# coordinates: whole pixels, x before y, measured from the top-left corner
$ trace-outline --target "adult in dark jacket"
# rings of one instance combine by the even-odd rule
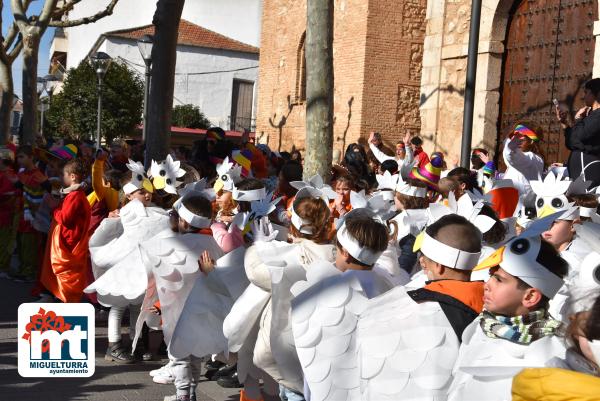
[[[584,97],[585,107],[581,108],[576,114],[574,118],[574,122],[569,121],[567,112],[557,107],[556,114],[565,131],[565,140],[566,146],[571,152],[568,161],[568,166],[569,176],[574,179],[583,173],[585,179],[592,182],[591,188],[600,185],[600,78],[596,78],[587,82],[584,87]]]

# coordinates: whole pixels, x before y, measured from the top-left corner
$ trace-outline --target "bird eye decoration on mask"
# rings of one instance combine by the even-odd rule
[[[567,192],[572,183],[569,179],[563,179],[562,172],[559,172],[556,176],[554,172],[549,172],[543,180],[531,181],[530,184],[533,191],[536,195],[536,200],[535,205],[537,213],[537,217],[541,218],[562,210],[568,209],[570,205],[566,195]]]
[[[182,182],[176,180],[182,177],[187,173],[180,166],[180,161],[175,161],[169,154],[166,159],[160,162],[152,161],[150,169],[150,176],[153,184],[156,189],[162,189],[166,192],[173,194],[178,194],[176,189]]]
[[[241,166],[229,161],[229,157],[226,157],[222,163],[218,165],[216,169],[217,173],[217,179],[214,185],[215,192],[218,192],[222,190],[226,191],[233,192],[234,186],[241,180],[242,170]]]
[[[154,188],[147,176],[143,165],[130,159],[126,166],[130,170],[132,174],[132,178],[128,183],[123,186],[123,190],[127,195],[143,188],[148,192],[152,193]]]

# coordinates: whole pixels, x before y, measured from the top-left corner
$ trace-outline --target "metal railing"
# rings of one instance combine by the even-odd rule
[[[251,132],[254,132],[256,128],[256,118],[240,117],[236,117],[232,118],[232,116],[228,116],[228,125],[230,130],[236,131],[240,131],[247,130]]]

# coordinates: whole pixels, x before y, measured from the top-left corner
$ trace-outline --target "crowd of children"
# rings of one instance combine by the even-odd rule
[[[220,128],[209,128],[206,139],[196,143],[191,151],[181,149],[145,167],[139,144],[118,142],[94,155],[91,144],[57,144],[45,150],[28,146],[0,148],[0,237],[7,246],[0,249],[0,273],[3,278],[31,282],[40,302],[90,302],[109,313],[107,360],[123,365],[154,357],[147,340],[149,330],[162,331],[168,363],[149,373],[155,383],[175,385],[174,401],[193,401],[201,375],[225,387],[240,387],[240,400],[262,400],[264,392],[285,400],[593,400],[600,394],[600,240],[599,190],[582,176],[572,176],[565,167],[549,166],[537,149],[543,136],[532,125],[517,124],[502,146],[500,172],[487,149],[475,148],[471,154],[472,169],[448,165],[441,152],[425,153],[422,139],[407,134],[393,151],[386,151],[380,134],[371,132],[367,150],[359,144],[350,144],[341,160],[335,161],[328,176],[303,177],[301,153],[276,152],[243,136],[240,144],[228,141]],[[129,309],[129,341],[123,341],[121,322]]]

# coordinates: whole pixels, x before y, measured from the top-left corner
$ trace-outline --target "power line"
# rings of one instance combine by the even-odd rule
[[[259,66],[252,66],[248,67],[244,67],[235,69],[225,70],[220,70],[200,72],[180,73],[175,73],[175,75],[203,75],[219,73],[223,73],[240,71],[259,68],[257,67]],[[146,66],[132,62],[120,56],[118,58],[122,60],[131,65],[143,68]]]

